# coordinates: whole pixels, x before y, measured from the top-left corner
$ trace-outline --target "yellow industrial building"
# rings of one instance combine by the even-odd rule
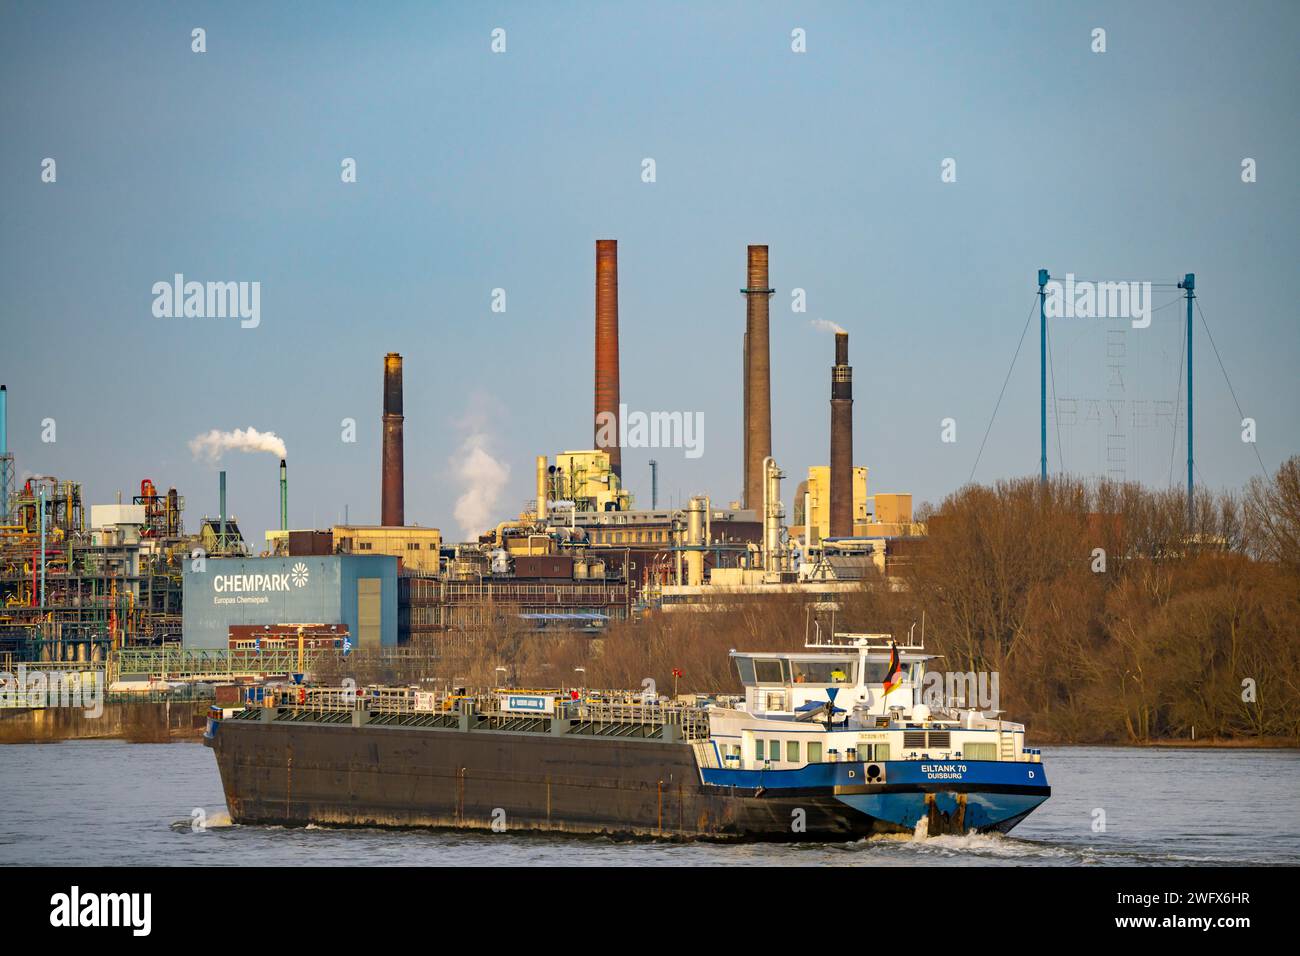
[[[913,521],[911,495],[891,493],[868,496],[868,467],[854,466],[852,480],[853,537],[897,537],[924,534],[924,528]],[[830,466],[809,466],[807,479],[798,486],[794,502],[793,522],[789,530],[791,537],[803,540],[806,530],[810,530],[809,543],[816,544],[829,535]]]
[[[399,558],[406,570],[435,575],[439,570],[439,560],[442,541],[440,529],[415,526],[385,526],[335,525],[332,530],[335,551],[339,553],[390,555]]]
[[[406,570],[429,574],[438,574],[442,541],[440,529],[415,526],[387,526],[335,525],[330,532],[274,530],[266,532],[267,555],[282,556],[292,553],[290,537],[294,535],[314,536],[310,548],[324,548],[324,550],[304,550],[298,553],[326,553],[387,555],[399,558]]]
[[[817,543],[829,535],[830,515],[830,466],[808,466],[808,479],[798,485],[794,502],[793,524],[790,529],[791,536],[803,539],[806,525],[811,530],[810,543]],[[854,466],[852,476],[852,509],[854,536],[864,534],[868,518],[868,468],[864,466]]]
[[[572,507],[579,512],[615,510],[626,511],[632,508],[632,497],[612,470],[609,452],[602,450],[563,451],[555,456],[555,464],[551,465],[545,456],[537,456],[537,478],[538,516],[544,518],[549,502],[572,502]]]

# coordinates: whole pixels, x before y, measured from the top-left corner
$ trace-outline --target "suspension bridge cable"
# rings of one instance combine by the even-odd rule
[[[996,403],[974,464],[967,482],[972,481],[997,413],[1013,370],[1035,310],[1038,306],[1038,293],[1034,292],[1034,301],[1024,327]]]

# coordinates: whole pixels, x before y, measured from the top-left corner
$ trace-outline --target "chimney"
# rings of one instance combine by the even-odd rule
[[[381,481],[381,525],[386,526],[404,526],[403,416],[402,409],[402,356],[394,352],[386,355],[384,362],[382,470]]]
[[[281,459],[280,464],[280,531],[288,531],[287,514],[287,467],[285,459]]]
[[[743,507],[755,510],[762,507],[765,483],[764,460],[772,455],[771,442],[770,357],[769,344],[769,297],[775,291],[768,287],[768,247],[764,245],[748,245],[747,287],[740,291],[746,296],[746,326],[745,343],[744,414],[745,473]]]
[[[12,481],[12,462],[8,454],[7,443],[7,387],[0,383],[0,524],[9,524],[9,498]]]
[[[621,481],[621,448],[619,444],[619,411],[620,397],[619,374],[617,240],[596,240],[595,331],[595,423],[595,447],[609,452],[611,470]]]
[[[747,507],[749,464],[749,444],[748,411],[750,398],[749,385],[749,364],[748,331],[743,335],[742,358],[743,395],[742,400],[742,433],[743,437],[742,460],[742,481],[740,507]]]
[[[852,537],[853,528],[852,370],[848,363],[848,333],[840,331],[835,333],[835,364],[832,370],[829,512],[829,537]]]
[[[548,458],[544,455],[538,455],[536,459],[536,501],[535,508],[537,519],[544,520],[548,515]]]
[[[227,534],[226,509],[226,473],[223,469],[219,474],[219,532],[217,548],[220,553],[224,553]]]

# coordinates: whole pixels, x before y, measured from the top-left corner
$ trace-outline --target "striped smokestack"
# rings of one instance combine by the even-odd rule
[[[764,460],[772,454],[771,443],[770,355],[769,348],[769,297],[775,291],[768,287],[768,247],[764,245],[748,245],[747,287],[741,290],[746,297],[745,367],[744,386],[744,424],[745,466],[743,507],[751,509],[761,508],[764,494]]]
[[[404,491],[402,357],[396,352],[386,354],[384,362],[382,469],[381,480],[381,524],[385,526],[402,526],[404,522]]]
[[[835,364],[832,371],[829,513],[829,537],[851,537],[853,533],[852,369],[848,364],[848,333],[840,331],[835,333]]]
[[[595,324],[595,364],[594,419],[595,447],[608,451],[612,470],[621,480],[621,448],[619,444],[619,412],[620,396],[619,371],[617,240],[596,240]]]

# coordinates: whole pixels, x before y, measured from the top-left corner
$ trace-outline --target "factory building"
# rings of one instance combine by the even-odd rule
[[[625,582],[616,578],[589,579],[578,576],[590,569],[584,561],[579,571],[572,558],[554,557],[528,559],[538,564],[516,568],[511,576],[475,576],[469,579],[447,578],[403,577],[399,579],[399,627],[408,640],[452,630],[473,630],[517,624],[537,629],[596,630],[612,622],[628,619],[631,608],[631,591]]]
[[[331,530],[336,553],[365,555],[370,554],[387,555],[399,558],[402,571],[434,575],[438,574],[442,537],[439,529],[414,526],[391,527],[385,526],[337,525]]]
[[[689,580],[701,583],[706,569],[751,566],[757,561],[763,538],[763,525],[755,511],[738,508],[714,508],[706,496],[693,497],[688,507],[676,509],[638,509],[612,469],[608,454],[602,450],[561,452],[552,464],[547,456],[536,457],[536,499],[532,511],[521,514],[518,520],[501,523],[487,542],[511,556],[556,553],[572,556],[576,575],[588,580],[616,576],[630,587],[633,595],[660,585]],[[600,575],[584,570],[591,567],[604,569]]]
[[[863,538],[923,535],[925,529],[912,519],[912,495],[903,493],[868,495],[868,467],[854,466],[852,482],[852,533],[849,537]],[[827,466],[809,466],[807,479],[799,484],[794,501],[793,522],[789,530],[791,538],[814,545],[834,536],[830,534],[829,497],[829,477],[831,469]]]
[[[510,573],[517,561],[550,554],[572,556],[574,569],[599,565],[605,577],[625,580],[638,605],[677,597],[692,601],[704,588],[755,589],[808,585],[824,591],[826,582],[858,583],[870,567],[882,568],[889,535],[914,535],[909,496],[881,496],[892,524],[871,520],[866,466],[852,466],[852,369],[848,363],[848,333],[837,330],[831,380],[830,465],[813,466],[796,493],[794,527],[787,527],[781,493],[782,472],[772,456],[770,376],[768,247],[749,245],[744,295],[746,320],[743,354],[743,488],[740,501],[716,509],[708,496],[693,496],[684,508],[637,510],[622,480],[617,450],[600,442],[600,422],[608,422],[618,400],[617,256],[613,241],[597,242],[596,389],[597,449],[537,457],[534,507],[479,538],[479,546],[500,557],[492,559],[492,576]]]
[[[873,508],[872,519],[865,530],[865,535],[869,537],[897,537],[922,536],[925,532],[924,526],[914,521],[912,510],[912,496],[908,494],[876,494],[872,500]]]
[[[209,558],[197,569],[187,562],[183,580],[183,631],[186,648],[226,648],[252,625],[266,625],[279,629],[298,626],[339,629],[358,651],[398,644],[397,558],[385,555],[313,555],[305,556],[252,558]]]
[[[185,499],[173,489],[159,495],[150,479],[141,481],[141,493],[128,504],[91,505],[87,523],[80,482],[34,475],[4,499],[5,522],[0,523],[0,661],[99,661],[113,648],[136,644],[158,644],[178,639],[181,625],[181,563],[189,547],[180,522]]]
[[[582,450],[578,451],[565,451],[555,456],[555,464],[551,465],[547,457],[538,455],[536,468],[538,515],[544,517],[552,501],[572,511],[585,512],[628,511],[632,506],[632,497],[623,486],[610,452],[603,450]]]
[[[824,465],[817,465],[808,467],[808,478],[798,485],[793,504],[793,519],[789,534],[801,540],[807,535],[810,543],[817,543],[831,535],[830,504],[830,481],[831,467]],[[868,467],[855,465],[852,469],[851,490],[851,513],[853,534],[865,533],[865,527],[869,519],[868,504]]]
[[[232,556],[244,556],[248,550],[235,518],[227,512],[227,492],[226,473],[223,469],[219,474],[219,493],[218,514],[215,518],[206,516],[201,519],[198,535],[199,545],[207,555]],[[282,460],[281,465],[281,488],[282,514],[284,509],[284,491],[285,481],[283,477],[284,465]]]
[[[399,559],[399,573],[438,575],[440,568],[442,537],[440,529],[415,526],[349,525],[335,525],[331,530],[305,530],[271,531],[266,533],[268,556],[282,557],[341,554],[388,555]]]
[[[245,554],[247,550],[237,519],[232,516],[227,516],[224,521],[214,517],[205,517],[201,519],[198,535],[199,545],[207,554],[216,555]]]
[[[405,524],[403,356],[391,351],[383,356],[379,524],[289,531],[287,463],[279,460],[279,528],[267,533],[267,554],[254,559],[237,520],[226,508],[226,472],[221,472],[218,510],[187,535],[180,521],[185,501],[173,488],[161,493],[148,478],[130,504],[96,505],[86,522],[79,484],[36,476],[17,489],[5,431],[7,391],[0,387],[0,656],[74,660],[99,656],[109,647],[178,641],[194,647],[224,648],[304,633],[313,641],[334,641],[345,634],[354,647],[392,645],[432,631],[482,628],[521,618],[547,626],[582,626],[629,617],[641,606],[694,603],[705,592],[803,588],[810,594],[830,594],[917,551],[926,529],[913,519],[910,494],[869,494],[867,467],[854,465],[852,376],[846,331],[837,330],[830,385],[828,465],[812,465],[795,493],[791,525],[787,527],[771,426],[770,280],[768,246],[749,245],[743,283],[744,311],[742,425],[744,444],[740,500],[722,508],[702,494],[672,509],[658,508],[651,477],[651,508],[639,509],[624,480],[619,442],[620,409],[618,248],[615,240],[598,240],[595,249],[595,357],[593,447],[536,457],[536,498],[519,513],[466,544],[449,546],[438,530]],[[195,571],[189,558],[196,548],[207,563]]]

